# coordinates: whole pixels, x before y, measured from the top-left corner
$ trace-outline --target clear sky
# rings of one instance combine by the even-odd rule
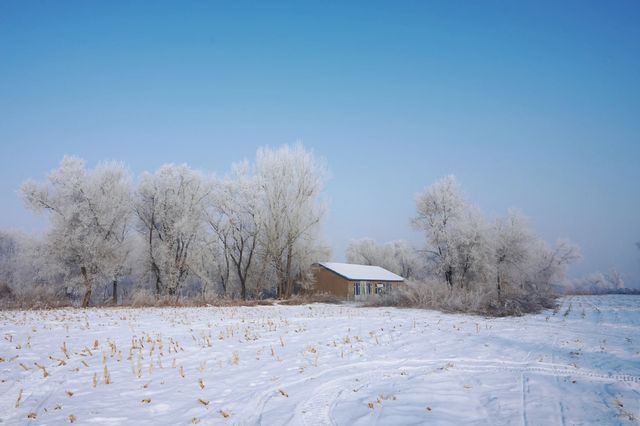
[[[68,153],[85,158],[91,166],[104,159],[124,160],[134,173],[155,169],[165,162],[187,163],[196,168],[223,174],[233,161],[253,157],[257,147],[299,141],[327,160],[332,175],[326,190],[331,205],[324,232],[337,260],[342,260],[349,239],[369,237],[382,241],[404,238],[420,244],[423,238],[409,227],[416,193],[445,174],[456,174],[470,199],[490,215],[503,215],[510,206],[522,209],[540,234],[549,241],[566,236],[582,246],[585,259],[572,270],[573,276],[617,266],[630,284],[640,285],[640,252],[634,244],[640,237],[640,1],[448,1],[278,2],[50,1],[2,0],[0,10],[0,228],[42,229],[42,222],[24,209],[16,191],[29,176],[41,179]]]

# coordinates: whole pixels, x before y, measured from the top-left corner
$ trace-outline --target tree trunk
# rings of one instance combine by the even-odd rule
[[[155,285],[156,293],[156,297],[158,297],[160,295],[161,291],[160,280],[158,276],[157,275]]]
[[[82,308],[87,308],[90,302],[91,297],[92,293],[92,286],[85,266],[81,266],[81,272],[83,276],[85,288],[85,294],[82,303]]]
[[[259,274],[258,275],[258,280],[256,284],[256,290],[258,297],[258,298],[262,299],[263,295],[263,281],[266,267],[267,263],[263,262],[261,270]]]
[[[155,277],[155,281],[156,297],[157,299],[160,295],[162,291],[163,284],[161,280],[160,270],[159,269],[155,262],[156,261],[152,261],[151,268]]]
[[[227,291],[227,285],[225,277],[222,274],[221,276],[221,281],[220,281],[222,289],[222,294],[226,299]]]
[[[445,278],[446,282],[449,286],[449,287],[453,288],[453,271],[451,267],[448,267],[446,271],[445,272]]]
[[[246,269],[244,274],[242,268],[243,253],[243,249],[244,245],[240,246],[240,253],[237,259],[233,256],[231,256],[233,262],[236,268],[238,279],[240,283],[241,289],[241,296],[242,300],[247,300],[247,296],[246,285],[247,278]]]
[[[246,282],[243,278],[241,281],[240,279],[241,289],[241,296],[242,300],[247,300]]]
[[[229,279],[230,273],[230,267],[228,254],[225,253],[225,268],[224,273],[221,273],[221,281],[223,293],[223,295],[226,299],[227,293],[227,287]]]
[[[285,299],[289,299],[292,293],[292,286],[291,267],[292,247],[290,244],[287,251],[286,271],[285,278]]]
[[[276,271],[276,275],[277,279],[276,296],[278,299],[282,299],[282,275],[278,268]]]
[[[117,297],[118,284],[117,280],[114,279],[112,285],[113,283],[113,297],[112,301],[113,305],[117,305],[118,302]]]
[[[207,288],[209,284],[208,280],[202,279],[201,277],[202,281],[202,285],[201,292],[202,302],[205,303],[206,303],[206,294]]]
[[[279,262],[277,266],[276,274],[277,276],[277,298],[282,299],[286,298],[285,295],[285,284],[286,278],[284,274],[283,268],[281,263]]]

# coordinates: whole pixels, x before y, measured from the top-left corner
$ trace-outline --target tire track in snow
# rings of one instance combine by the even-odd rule
[[[527,379],[525,377],[523,372],[520,376],[522,385],[521,398],[521,410],[522,422],[523,426],[527,426],[528,424],[526,412],[526,397],[528,390],[526,384]]]
[[[0,416],[0,424],[4,421],[9,422],[21,414],[25,407],[30,407],[29,410],[37,414],[41,414],[42,409],[56,391],[64,386],[67,381],[68,371],[61,369],[57,371],[53,370],[46,379],[39,376],[42,373],[33,367],[31,373],[20,380],[14,382],[9,389],[0,398],[1,403],[0,407],[2,413],[12,413],[4,419]],[[19,388],[23,390],[23,398],[19,407],[14,406],[16,399],[12,400],[10,395],[6,398],[10,390],[14,390]]]
[[[337,424],[331,415],[332,411],[345,388],[345,382],[350,382],[354,380],[360,381],[363,377],[362,383],[366,386],[372,383],[379,382],[389,370],[385,369],[373,371],[369,370],[352,374],[331,380],[323,384],[314,391],[311,397],[296,406],[293,424],[302,424],[306,426],[312,426],[335,425]],[[301,419],[301,421],[296,421],[296,419]]]
[[[336,425],[331,412],[341,394],[349,382],[359,378],[364,386],[378,383],[386,377],[399,376],[398,367],[414,375],[444,372],[451,370],[473,373],[505,372],[518,374],[522,377],[526,374],[536,374],[557,377],[583,377],[597,381],[640,383],[640,377],[621,374],[605,374],[560,364],[544,363],[533,364],[524,362],[499,361],[451,358],[411,360],[406,359],[362,362],[345,365],[325,370],[314,376],[275,386],[262,393],[252,410],[254,414],[246,424],[261,424],[261,414],[269,400],[278,394],[278,389],[284,387],[290,391],[300,384],[305,389],[314,384],[312,394],[296,405],[291,424],[318,425]],[[341,376],[316,384],[314,383],[326,376],[337,374]],[[523,424],[527,424],[525,412],[526,398],[523,393]],[[339,374],[345,370],[359,370],[348,374]],[[564,423],[564,415],[560,406],[560,418]],[[525,392],[525,383],[523,378],[523,392]]]
[[[581,376],[608,382],[629,382],[640,383],[640,377],[623,375],[610,375],[558,365],[549,364],[545,367],[530,366],[525,363],[481,361],[472,360],[440,359],[440,360],[408,361],[404,360],[400,362],[405,370],[412,370],[415,375],[419,370],[423,374],[453,370],[475,373],[485,373],[502,371],[506,372],[519,373],[523,380],[522,412],[523,424],[527,426],[526,409],[526,379],[525,374],[538,374],[557,377]],[[318,400],[321,404],[316,403],[315,394],[301,404],[305,409],[302,418],[311,420],[303,424],[316,425],[336,424],[331,417],[330,410],[336,403],[340,389],[343,389],[345,384],[356,377],[361,377],[363,373],[358,373],[333,380],[322,385]],[[395,370],[379,370],[368,374],[370,381],[362,384],[370,384],[375,382],[371,378],[378,379],[390,372],[400,374]],[[559,414],[564,425],[564,413]],[[410,365],[422,362],[421,366]],[[328,395],[333,395],[333,399],[329,399]],[[435,367],[444,363],[443,367]],[[294,419],[300,417],[295,415]]]
[[[565,426],[566,422],[565,417],[564,406],[561,399],[558,398],[556,406],[561,426]],[[554,335],[553,343],[553,347],[559,347],[558,342],[560,337],[558,331]],[[552,350],[551,355],[552,363],[555,365],[556,352]],[[560,385],[559,376],[555,376],[554,381],[559,389]]]
[[[377,366],[395,367],[407,362],[407,360],[397,360],[391,360],[360,362],[347,364],[332,368],[326,369],[309,377],[305,377],[300,379],[281,383],[277,385],[271,386],[257,395],[255,401],[251,406],[247,407],[247,412],[249,412],[249,418],[241,424],[261,424],[262,420],[262,414],[267,403],[272,399],[280,394],[279,389],[290,389],[302,384],[305,389],[309,386],[314,387],[320,387],[329,382],[327,382],[316,385],[315,382],[327,375],[332,374],[338,374],[344,370],[350,371],[354,369],[365,368],[371,368]],[[346,376],[342,375],[340,378],[341,381],[348,377],[354,377],[362,374],[362,372]]]
[[[598,380],[609,382],[621,382],[640,383],[640,376],[622,374],[600,373],[590,370],[560,364],[538,363],[541,365],[508,361],[488,361],[483,366],[482,361],[476,363],[465,361],[457,361],[453,358],[450,362],[455,363],[451,368],[469,372],[511,371],[515,373],[524,372],[560,377],[578,376]]]

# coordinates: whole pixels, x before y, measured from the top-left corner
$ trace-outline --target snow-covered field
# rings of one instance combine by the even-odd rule
[[[107,309],[0,312],[0,424],[102,424],[106,425],[211,424],[317,425],[422,424],[638,424],[640,416],[640,296],[604,296],[564,298],[560,310],[518,318],[491,319],[426,311],[385,308],[361,308],[350,305],[267,306],[244,308],[189,308]]]

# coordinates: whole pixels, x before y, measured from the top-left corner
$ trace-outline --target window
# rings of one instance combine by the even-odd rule
[[[368,281],[366,285],[367,289],[367,295],[370,295],[371,293],[371,283],[369,282]]]
[[[354,295],[358,296],[359,294],[360,296],[360,283],[356,282],[354,284]]]

